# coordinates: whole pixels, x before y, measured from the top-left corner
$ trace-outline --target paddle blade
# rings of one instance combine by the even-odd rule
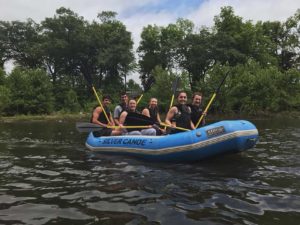
[[[126,125],[134,126],[139,125],[145,126],[146,125],[151,125],[155,124],[155,121],[151,118],[141,114],[134,112],[129,112],[127,116],[125,121]]]
[[[175,95],[176,91],[180,84],[180,78],[179,77],[175,77],[177,78],[173,81],[172,86],[172,94]]]
[[[84,122],[78,122],[77,121],[76,126],[77,131],[82,132],[89,132],[98,131],[103,129],[104,128],[96,124]]]
[[[145,92],[149,91],[151,87],[154,83],[155,81],[155,79],[152,75],[148,80],[144,87],[144,92]]]

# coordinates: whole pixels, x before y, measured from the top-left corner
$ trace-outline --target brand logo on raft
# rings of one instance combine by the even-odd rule
[[[214,136],[218,135],[223,134],[225,133],[225,129],[224,126],[220,126],[220,127],[213,128],[206,131],[208,137]]]
[[[126,139],[128,138],[123,139],[117,138],[119,139],[107,139],[103,140],[102,144],[118,144],[133,145],[137,145],[144,146],[146,144],[146,140],[140,139]]]

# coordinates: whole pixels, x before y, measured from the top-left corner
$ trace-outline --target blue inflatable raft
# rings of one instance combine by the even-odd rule
[[[133,135],[123,136],[95,137],[90,133],[85,144],[90,150],[102,153],[117,154],[136,156],[147,160],[160,161],[193,161],[200,160],[222,154],[243,151],[252,148],[258,140],[258,131],[252,123],[244,120],[237,120],[233,121],[223,121],[211,124],[194,130],[171,135],[159,136],[131,136]]]

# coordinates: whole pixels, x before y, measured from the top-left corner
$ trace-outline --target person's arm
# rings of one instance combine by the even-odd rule
[[[190,126],[193,131],[195,128],[195,126],[192,120],[190,120]],[[190,114],[191,112],[192,114],[191,106],[188,106]]]
[[[113,119],[111,113],[110,115],[110,119],[109,117],[110,121],[110,125],[112,126],[115,126],[115,123]]]
[[[161,114],[157,113],[157,120],[160,124],[161,122],[161,120],[160,115]]]
[[[150,117],[150,113],[148,109],[146,107],[144,110],[143,108],[142,114],[148,117]]]
[[[119,120],[119,126],[123,126],[125,122],[126,117],[128,113],[125,111],[121,113]]]
[[[172,126],[172,122],[171,121],[175,114],[177,109],[176,107],[172,107],[168,112],[165,120],[165,123],[171,126]]]
[[[190,124],[192,130],[196,129],[195,128],[195,126],[193,122],[191,120],[190,122],[191,126]]]
[[[119,123],[119,119],[121,111],[119,110],[121,110],[119,105],[115,107],[114,112],[114,117],[113,115],[114,119],[114,123],[118,126],[120,122]]]
[[[207,113],[206,112],[202,112],[203,116],[203,118],[201,122],[201,124],[203,127],[206,123],[205,118]]]
[[[108,125],[103,123],[99,121],[98,122],[98,118],[101,112],[102,112],[102,108],[101,107],[97,107],[93,112],[92,121],[92,123],[97,124],[101,126],[107,127],[106,126]]]

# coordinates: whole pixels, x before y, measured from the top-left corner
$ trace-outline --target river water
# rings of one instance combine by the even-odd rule
[[[252,121],[257,127],[260,133],[260,140],[256,147],[243,153],[224,156],[193,163],[151,163],[128,157],[104,155],[90,153],[84,146],[86,135],[77,133],[75,129],[75,121],[22,122],[0,123],[0,224],[75,224],[152,225],[160,224],[164,225],[221,224],[243,224],[247,225],[258,224],[271,225],[282,224],[287,225],[300,224],[300,120],[257,120]]]

